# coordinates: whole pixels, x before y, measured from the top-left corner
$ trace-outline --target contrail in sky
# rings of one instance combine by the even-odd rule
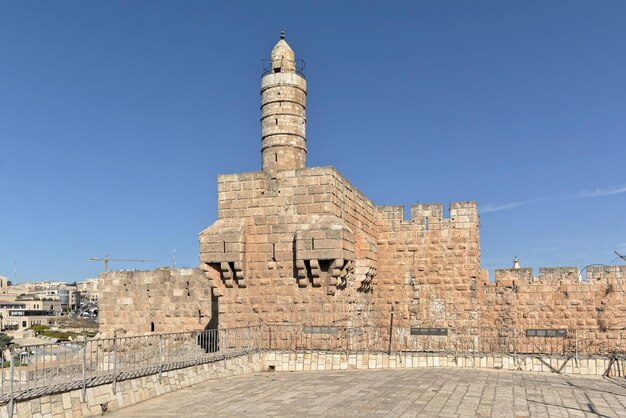
[[[626,185],[621,187],[611,188],[607,188],[603,189],[597,188],[590,192],[586,191],[582,191],[577,194],[576,198],[587,198],[600,197],[618,194],[626,192]]]
[[[480,209],[480,213],[488,213],[511,209],[522,205],[527,202],[510,202],[512,203],[503,204],[499,205],[487,204],[481,207]]]
[[[501,204],[493,204],[489,203],[480,207],[480,213],[489,213],[512,209],[526,204],[538,201],[556,199],[581,199],[601,197],[613,195],[622,193],[626,193],[626,186],[620,186],[622,187],[604,188],[597,188],[592,191],[581,191],[571,195],[563,195],[559,196],[535,198],[522,201],[518,201]]]

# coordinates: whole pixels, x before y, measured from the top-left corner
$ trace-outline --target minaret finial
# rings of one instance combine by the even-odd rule
[[[285,39],[285,33],[284,29],[281,29],[280,39]]]
[[[513,269],[518,269],[520,268],[519,261],[518,257],[516,256],[515,255],[513,262]]]

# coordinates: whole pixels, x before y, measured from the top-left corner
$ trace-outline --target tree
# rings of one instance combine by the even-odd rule
[[[6,361],[5,360],[4,351],[12,345],[12,343],[13,337],[8,335],[4,333],[0,333],[0,357],[2,362]]]
[[[0,333],[0,350],[3,350],[7,348],[11,345],[11,341],[15,338],[4,333]]]

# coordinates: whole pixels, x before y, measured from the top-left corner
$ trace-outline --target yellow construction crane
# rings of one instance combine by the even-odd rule
[[[104,273],[108,272],[108,265],[109,261],[135,262],[159,262],[156,260],[134,259],[109,258],[108,255],[103,258],[90,257],[88,261],[92,262],[95,261],[103,261],[104,263]]]

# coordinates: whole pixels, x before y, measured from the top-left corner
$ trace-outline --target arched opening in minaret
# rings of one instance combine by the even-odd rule
[[[278,156],[276,152],[275,154],[275,161],[277,164],[278,160]]]

